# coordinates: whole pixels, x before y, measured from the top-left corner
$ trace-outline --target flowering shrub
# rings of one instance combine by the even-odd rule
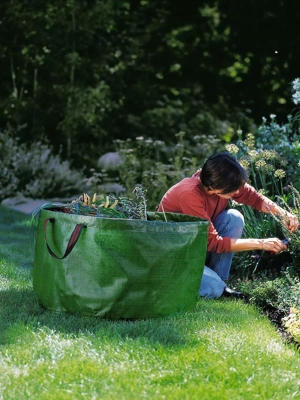
[[[296,105],[300,104],[300,79],[298,78],[296,78],[292,83],[293,92],[292,97],[294,104]]]
[[[286,174],[284,169],[286,165],[286,159],[272,149],[265,149],[256,145],[256,140],[254,135],[249,133],[243,141],[241,137],[242,132],[238,131],[239,139],[235,144],[227,144],[225,149],[235,156],[239,162],[247,172],[250,179],[250,183],[261,193],[274,200],[280,195],[281,198],[286,198],[286,193],[284,189],[286,182]],[[283,237],[280,225],[269,215],[257,211],[247,206],[240,205],[231,200],[231,205],[241,211],[244,216],[246,224],[244,229],[243,236],[249,238],[263,238],[272,236]],[[236,253],[233,262],[233,268],[236,274],[246,277],[265,268],[272,265],[274,257],[261,251],[247,252]]]
[[[298,195],[296,190],[290,188],[300,186],[299,162],[300,156],[300,132],[299,113],[296,109],[293,115],[288,116],[287,123],[281,125],[276,122],[276,115],[270,114],[270,122],[264,117],[255,134],[250,133],[243,139],[241,130],[238,131],[238,139],[236,143],[226,145],[227,151],[234,155],[247,172],[251,183],[258,191],[295,213],[300,217],[300,198],[295,199]],[[291,237],[280,220],[272,218],[272,216],[263,214],[255,211],[246,206],[241,206],[232,202],[233,206],[238,208],[244,215],[246,223],[244,231],[244,237],[250,237],[263,238],[272,236],[282,238],[287,235],[290,239],[289,254],[278,262],[278,273],[285,263],[292,263],[294,272],[298,275],[300,268],[300,237],[298,231]],[[272,264],[273,257],[262,252],[246,252],[236,254],[233,263],[233,268],[241,269],[243,276],[259,271],[259,267],[265,268]],[[293,92],[292,98],[295,105],[300,104],[300,79],[298,78],[292,82]]]
[[[288,315],[282,319],[282,322],[284,327],[289,334],[290,334],[294,341],[300,343],[300,309],[296,307],[291,307],[289,315]]]
[[[7,130],[0,133],[0,150],[1,154],[0,167],[2,172],[0,178],[0,201],[5,198],[15,196],[17,192],[21,192],[25,196],[36,198],[43,198],[64,197],[78,192],[82,184],[83,177],[81,173],[72,169],[68,161],[62,161],[58,155],[54,155],[51,150],[47,145],[40,142],[33,143],[27,146],[19,141],[12,130]]]
[[[287,257],[283,259],[283,254],[274,256],[274,260],[277,264],[277,270],[272,277],[266,261],[266,255],[259,251],[254,254],[242,253],[235,256],[233,266],[238,266],[246,272],[243,276],[247,276],[247,271],[252,267],[252,272],[256,272],[260,263],[264,268],[252,279],[244,279],[236,281],[236,287],[245,293],[250,302],[266,309],[275,309],[288,315],[282,319],[283,326],[295,341],[300,344],[300,230],[290,233],[280,218],[273,216],[268,216],[266,220],[257,213],[248,213],[245,207],[246,224],[245,235],[249,237],[261,237],[265,232],[265,228],[269,228],[268,236],[287,237],[289,241]],[[238,143],[227,146],[227,150],[236,156],[248,172],[254,186],[280,204],[280,206],[295,214],[300,218],[300,194],[296,188],[300,185],[299,173],[300,143],[300,135],[299,111],[295,110],[294,115],[288,115],[288,122],[283,125],[276,124],[275,115],[270,116],[271,120],[268,124],[266,118],[258,129],[256,136],[249,134],[244,141],[239,137]],[[300,79],[293,80],[293,93],[292,98],[295,105],[300,104]],[[270,217],[276,221],[275,228],[271,224]]]
[[[260,148],[256,144],[256,140],[253,134],[249,133],[243,141],[240,137],[236,144],[230,144],[226,145],[226,150],[235,156],[239,162],[247,172],[249,176],[251,184],[258,190],[269,197],[274,199],[276,195],[284,195],[283,189],[285,182],[286,175],[285,168],[287,164],[286,158],[280,155],[276,150]]]

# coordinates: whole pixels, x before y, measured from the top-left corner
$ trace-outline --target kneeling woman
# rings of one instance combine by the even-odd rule
[[[253,238],[241,239],[244,226],[244,218],[239,211],[232,209],[227,209],[230,198],[238,203],[247,205],[264,213],[271,213],[281,216],[288,229],[292,232],[298,228],[299,222],[295,215],[283,209],[266,197],[259,193],[247,183],[248,178],[245,171],[232,155],[226,152],[220,152],[208,158],[201,169],[196,172],[192,177],[184,179],[170,188],[163,197],[157,211],[181,213],[203,218],[210,221],[209,227],[206,263],[200,288],[200,295],[209,298],[217,298],[221,295],[239,297],[243,296],[240,292],[236,292],[228,288],[225,282],[229,277],[233,253],[239,251],[264,250],[279,253],[287,248],[278,238],[269,238],[261,239]]]

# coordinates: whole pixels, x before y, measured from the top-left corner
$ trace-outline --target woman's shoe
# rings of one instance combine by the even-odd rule
[[[228,287],[225,287],[224,289],[223,296],[228,297],[233,297],[238,299],[242,299],[244,296],[242,292],[237,291],[233,290]]]

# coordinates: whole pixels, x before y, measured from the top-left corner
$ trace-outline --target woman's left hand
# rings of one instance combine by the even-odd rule
[[[291,213],[286,211],[284,214],[283,219],[284,222],[290,232],[294,232],[298,229],[299,225],[299,222],[297,216]]]

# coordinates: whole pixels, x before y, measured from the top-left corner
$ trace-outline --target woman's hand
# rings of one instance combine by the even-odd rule
[[[267,213],[271,213],[282,218],[282,221],[290,232],[294,232],[298,229],[299,225],[299,221],[296,215],[280,207],[275,203],[266,197],[264,195],[265,202],[263,203],[261,211]]]
[[[280,253],[285,250],[287,249],[287,247],[282,241],[277,238],[267,238],[265,239],[260,239],[262,247],[261,246],[261,250],[268,251],[275,253]]]
[[[284,223],[287,227],[290,232],[294,232],[298,229],[299,225],[299,222],[297,216],[289,212],[285,211],[284,212],[282,215],[282,219]]]

